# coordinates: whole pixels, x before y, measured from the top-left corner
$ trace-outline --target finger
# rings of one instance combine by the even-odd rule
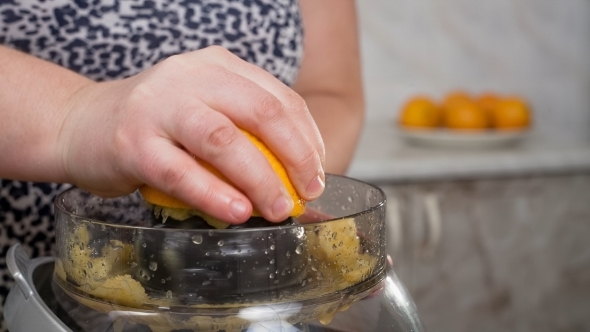
[[[266,143],[289,171],[290,178],[303,199],[309,200],[317,198],[323,190],[323,183],[324,179],[321,154],[317,150],[313,142],[301,129],[300,121],[295,120],[285,112],[285,107],[281,101],[269,92],[253,82],[247,79],[221,68],[201,74],[207,84],[196,82],[192,85],[199,92],[200,98],[212,108],[221,112],[228,117],[240,127],[245,128],[258,137],[267,137]],[[311,187],[310,181],[315,181]]]
[[[214,64],[246,78],[274,95],[283,105],[282,109],[286,116],[292,119],[299,133],[313,146],[319,160],[319,166],[315,176],[310,177],[307,173],[301,171],[301,165],[306,165],[314,158],[310,158],[309,154],[302,154],[295,150],[291,150],[283,145],[284,139],[274,140],[284,128],[262,126],[253,118],[243,124],[244,128],[248,129],[266,143],[283,163],[297,190],[304,199],[314,199],[323,191],[325,178],[323,169],[325,161],[325,149],[318,129],[302,98],[270,74],[258,67],[242,60],[220,47],[211,47],[198,52],[188,53],[185,59],[187,66],[191,66],[199,73],[203,73],[206,66]],[[298,140],[296,136],[289,139]],[[290,136],[292,132],[287,131]]]
[[[294,202],[288,194],[282,182],[266,158],[233,123],[230,119],[212,109],[206,110],[202,106],[198,112],[189,110],[179,117],[183,121],[176,121],[171,135],[194,155],[210,164],[246,195],[266,220],[273,221],[282,221],[288,217],[294,206]]]
[[[235,224],[246,221],[251,215],[252,207],[248,199],[240,192],[231,186],[225,183],[207,170],[185,151],[175,146],[170,142],[160,138],[149,144],[145,145],[150,147],[149,151],[140,154],[137,167],[139,174],[135,175],[145,183],[183,201],[201,211],[216,218]]]

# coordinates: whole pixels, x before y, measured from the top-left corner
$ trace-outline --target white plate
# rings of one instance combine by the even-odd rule
[[[413,129],[399,128],[400,134],[408,143],[434,147],[457,148],[489,148],[510,146],[519,143],[526,138],[529,130],[499,131],[490,130],[484,131],[465,131],[441,129],[427,130],[429,129]]]

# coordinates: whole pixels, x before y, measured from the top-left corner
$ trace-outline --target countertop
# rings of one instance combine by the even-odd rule
[[[367,182],[398,182],[491,177],[499,177],[534,174],[545,174],[590,171],[590,141],[570,141],[557,139],[558,135],[533,131],[521,142],[512,146],[479,149],[465,148],[438,148],[412,145],[405,141],[390,121],[373,122],[366,123],[353,161],[347,175]]]

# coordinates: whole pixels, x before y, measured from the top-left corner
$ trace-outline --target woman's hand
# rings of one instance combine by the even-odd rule
[[[63,169],[70,182],[101,196],[115,196],[129,193],[145,183],[180,199],[211,216],[233,223],[244,222],[251,214],[253,205],[270,221],[284,220],[292,209],[293,203],[280,181],[264,157],[237,128],[242,128],[262,139],[283,163],[302,198],[312,200],[320,195],[324,187],[324,146],[319,132],[302,98],[267,72],[236,57],[221,47],[210,47],[205,49],[168,58],[145,72],[123,80],[103,83],[88,83],[74,94],[67,105],[67,111],[57,141]],[[240,192],[218,179],[198,163],[191,155],[210,163],[238,187]]]

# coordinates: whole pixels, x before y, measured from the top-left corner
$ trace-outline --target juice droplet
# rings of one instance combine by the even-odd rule
[[[192,238],[192,242],[197,245],[202,243],[203,239],[201,235],[199,233],[198,235],[194,235]]]

